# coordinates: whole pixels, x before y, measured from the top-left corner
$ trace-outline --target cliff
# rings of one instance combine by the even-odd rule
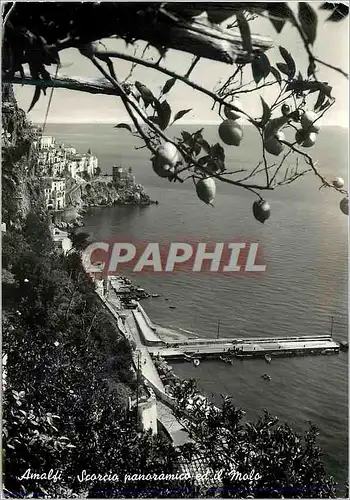
[[[2,221],[6,223],[6,227],[21,227],[26,217],[30,211],[34,211],[44,216],[46,212],[41,181],[36,175],[36,153],[33,142],[36,138],[36,130],[27,120],[24,111],[19,108],[15,99],[12,86],[8,84],[2,84]]]
[[[51,217],[48,212],[45,204],[44,191],[40,174],[37,170],[38,151],[35,147],[35,142],[38,138],[36,129],[26,118],[25,112],[18,107],[11,84],[2,84],[2,220],[8,228],[21,229],[28,214],[33,211],[42,219],[49,221]],[[157,202],[152,201],[145,191],[144,187],[139,184],[126,183],[117,185],[113,183],[111,176],[101,176],[83,184],[67,199],[68,205],[63,213],[57,213],[53,216],[58,225],[82,225],[79,212],[90,207],[120,205],[140,205],[146,206]],[[66,183],[70,192],[74,186],[68,178]]]

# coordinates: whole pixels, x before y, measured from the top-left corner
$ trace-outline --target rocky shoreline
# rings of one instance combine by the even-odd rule
[[[80,186],[80,191],[75,200],[74,205],[67,206],[63,211],[55,214],[55,225],[60,229],[64,230],[73,229],[84,226],[83,217],[90,214],[93,208],[101,208],[117,206],[132,206],[147,207],[151,205],[158,205],[158,201],[152,200],[146,192],[144,187],[140,184],[135,184],[128,186],[118,186],[109,181],[108,178],[102,176],[93,179],[91,182],[87,182]]]
[[[146,192],[144,187],[140,184],[122,185],[116,184],[101,176],[101,177],[96,178],[82,186],[81,201],[81,205],[83,209],[86,209],[94,207],[102,207],[120,205],[143,206],[149,206],[153,204],[158,204],[158,201],[152,200]]]

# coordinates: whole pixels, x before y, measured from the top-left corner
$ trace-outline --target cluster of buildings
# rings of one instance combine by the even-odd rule
[[[38,151],[38,169],[43,176],[45,198],[47,208],[53,210],[60,210],[65,207],[66,191],[66,178],[69,177],[77,181],[82,179],[86,180],[91,178],[96,174],[98,167],[98,158],[92,155],[90,149],[84,154],[79,154],[75,148],[56,142],[55,138],[51,136],[42,136],[38,135],[35,145]]]
[[[61,176],[65,173],[69,174],[74,180],[79,175],[83,177],[87,174],[92,177],[94,176],[98,167],[98,159],[91,154],[91,150],[84,154],[81,154],[77,152],[76,148],[63,144],[57,143],[55,138],[51,136],[40,136],[36,142],[36,146],[39,150],[38,155],[38,166],[49,175],[55,177]]]

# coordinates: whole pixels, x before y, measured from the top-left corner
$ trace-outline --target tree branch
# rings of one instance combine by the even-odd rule
[[[308,154],[298,149],[292,144],[286,141],[282,140],[280,142],[287,145],[290,149],[299,154],[305,158],[307,164],[309,164],[311,168],[317,177],[322,181],[323,185],[323,186],[327,186],[332,188],[340,192],[340,193],[348,195],[348,191],[338,188],[337,188],[328,182],[324,176],[318,171],[314,162],[311,156]]]
[[[90,59],[92,62],[112,85],[115,86],[123,100],[125,102],[136,111],[143,121],[165,141],[174,144],[184,157],[189,159],[187,160],[203,172],[206,173],[205,169],[195,161],[193,159],[180,145],[171,140],[151,121],[147,117],[131,99],[127,95],[119,83],[111,76],[107,73],[94,56]],[[253,190],[255,189],[259,190],[268,189],[274,189],[269,186],[250,185],[246,185],[237,181],[232,181],[234,180],[224,178],[218,175],[212,174],[213,177],[217,178],[223,182],[242,187],[247,190],[251,191],[259,197],[261,196]]]
[[[107,95],[120,96],[119,91],[109,83],[101,79],[95,79],[87,80],[80,77],[56,76],[50,75],[50,80],[33,80],[29,72],[25,72],[24,78],[17,76],[9,77],[5,75],[3,78],[3,82],[17,84],[38,86],[42,88],[60,88],[90,93],[91,94],[102,94]]]
[[[293,12],[291,10],[291,21],[292,25],[296,28],[303,42],[304,46],[305,49],[309,57],[309,63],[311,64],[317,62],[336,71],[340,73],[348,79],[348,74],[341,69],[327,63],[319,59],[314,56],[311,50],[308,42],[304,33],[295,16]],[[315,79],[316,80],[318,79],[317,78],[314,72],[313,71],[313,75]]]
[[[147,117],[131,99],[127,95],[122,86],[111,77],[94,58],[94,63],[107,79],[108,83],[98,79],[87,81],[77,77],[59,77],[48,80],[32,80],[30,76],[26,74],[24,79],[17,77],[7,78],[3,79],[10,82],[48,87],[64,88],[72,90],[82,91],[94,94],[112,95],[121,97],[128,113],[140,135],[154,155],[155,149],[146,133],[143,131],[134,114],[134,110],[157,136],[166,141],[172,142],[180,151],[190,164],[197,167],[204,173],[206,173],[205,169],[196,162],[192,158],[181,146],[172,141],[152,122]],[[192,82],[185,77],[177,74],[161,66],[158,66],[153,63],[117,52],[103,51],[97,51],[96,56],[102,60],[108,57],[114,57],[127,60],[131,62],[155,69],[173,78],[176,78],[195,89],[207,95],[221,105],[226,105],[232,109],[236,108],[212,92]],[[276,175],[269,179],[268,168],[265,157],[264,161],[267,183],[266,185],[249,184],[245,184],[241,181],[235,181],[214,173],[214,177],[223,182],[242,187],[257,194],[254,190],[273,190],[275,186],[271,185]],[[312,168],[318,177],[322,180],[323,184],[334,188],[317,170],[314,163],[312,163]],[[294,151],[304,156],[309,164],[312,158],[294,147],[294,145],[284,142]],[[255,124],[255,120],[245,113],[251,123]],[[244,180],[252,176],[251,175],[242,179]],[[189,166],[182,170],[189,170]]]
[[[122,53],[115,51],[103,51],[97,50],[95,54],[99,58],[103,61],[103,58],[116,58],[129,61],[130,62],[136,62],[136,63],[149,68],[154,69],[172,78],[176,78],[192,88],[206,95],[211,98],[216,102],[222,105],[226,105],[231,109],[238,111],[246,117],[249,121],[253,123],[254,121],[248,114],[227,102],[222,98],[218,97],[215,93],[193,82],[187,78],[166,68],[151,62],[131,56],[126,55]]]
[[[164,48],[183,51],[200,57],[230,64],[249,61],[251,56],[244,48],[239,30],[234,33],[204,19],[184,19],[182,6],[177,13],[172,3],[167,5],[144,3],[102,2],[77,4],[73,11],[70,5],[60,2],[54,10],[50,4],[43,5],[33,11],[32,7],[19,1],[11,28],[12,32],[20,32],[25,29],[36,34],[40,25],[40,35],[49,42],[47,46],[48,51],[52,50],[59,51],[107,38],[116,37],[132,44],[138,40],[143,40],[157,48],[162,55]],[[270,38],[252,33],[253,54],[264,52],[273,46],[273,42]],[[31,45],[25,41],[18,49],[23,65],[31,60]],[[212,5],[208,4],[204,10],[210,10]],[[228,10],[234,14],[231,4]]]
[[[321,60],[318,58],[312,55],[312,57],[314,61],[335,71],[338,72],[348,79],[349,77],[348,73],[345,72],[345,71],[338,67],[331,65],[331,64]]]
[[[26,74],[24,79],[17,77],[13,77],[7,80],[13,83],[35,85],[50,87],[64,88],[96,94],[115,95],[121,97],[126,108],[136,128],[146,143],[148,148],[154,153],[155,149],[152,145],[133,114],[130,108],[134,109],[144,122],[159,136],[164,140],[172,143],[178,148],[185,158],[187,157],[191,162],[195,166],[205,173],[205,169],[196,162],[177,144],[172,141],[152,122],[141,112],[138,107],[125,93],[121,85],[112,78],[95,59],[95,64],[109,82],[109,83],[96,80],[85,81],[78,77],[71,78],[65,77],[61,77],[53,78],[49,81],[39,80],[32,80],[30,76]],[[240,187],[250,191],[259,196],[255,190],[272,190],[275,188],[267,185],[249,184],[245,184],[239,181],[235,181],[213,173],[213,177],[223,182]],[[217,101],[234,109],[236,108],[223,100],[225,99],[216,98],[215,94],[208,91]]]
[[[289,151],[283,155],[283,157],[281,161],[277,167],[274,173],[271,178],[270,183],[273,184],[277,176],[279,171],[283,165],[288,156],[291,154],[292,150],[290,148]]]

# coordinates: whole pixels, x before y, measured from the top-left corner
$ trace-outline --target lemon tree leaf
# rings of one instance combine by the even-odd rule
[[[270,71],[275,78],[277,82],[278,82],[280,86],[281,85],[282,79],[280,74],[278,70],[272,66],[270,68]]]
[[[218,143],[216,143],[211,149],[211,154],[212,158],[218,159],[224,162],[225,160],[225,152],[223,147]]]
[[[258,58],[254,58],[251,64],[253,77],[256,84],[257,84],[262,80],[263,76],[261,72],[260,66]]]
[[[197,142],[195,142],[193,146],[193,152],[196,156],[200,154],[201,150],[202,149],[200,144]]]
[[[279,70],[280,71],[285,74],[288,75],[289,75],[289,70],[287,64],[283,63],[277,63],[276,65]]]
[[[317,82],[319,83],[319,87],[320,91],[322,91],[327,97],[331,97],[331,95],[332,87],[327,84],[329,83],[325,82]]]
[[[207,141],[203,138],[201,138],[197,140],[204,150],[205,151],[208,153],[212,152],[211,151],[211,147]]]
[[[269,18],[275,29],[279,33],[281,32],[287,20],[291,18],[291,11],[289,7],[286,3],[281,3],[277,2],[275,3],[269,4],[268,12]]]
[[[189,109],[183,110],[182,110],[176,113],[175,117],[174,118],[173,123],[178,120],[180,119],[186,114],[192,110],[192,108]]]
[[[270,108],[263,98],[260,96],[261,101],[263,108],[263,113],[261,121],[261,125],[263,126],[267,123],[271,116],[271,112]]]
[[[328,17],[326,21],[330,21],[337,22],[346,18],[349,14],[349,6],[344,3],[340,3],[340,2],[335,4],[333,3],[326,2],[325,4],[321,5],[320,9],[327,10],[333,10],[332,14]]]
[[[162,92],[163,95],[169,92],[174,85],[176,81],[176,78],[172,78],[168,80],[167,80],[165,84],[164,85]]]
[[[202,139],[202,133],[204,129],[202,128],[200,129],[199,130],[195,132],[193,136],[195,140],[196,140]]]
[[[287,90],[304,91],[309,91],[310,93],[319,91],[323,93],[328,97],[331,97],[331,93],[332,89],[326,82],[313,81],[309,81],[305,80],[305,81],[294,80],[294,81],[288,83]]]
[[[292,56],[291,55],[284,47],[280,46],[279,49],[280,53],[288,67],[288,73],[287,73],[290,78],[294,78],[296,71],[296,67],[295,62]]]
[[[35,89],[34,95],[31,103],[29,108],[27,112],[29,113],[33,108],[38,101],[40,97],[40,87],[37,86]]]
[[[266,78],[269,75],[270,71],[270,63],[268,57],[264,54],[260,54],[260,55],[254,58],[251,64],[253,76],[255,83],[258,84],[261,80]]]
[[[114,128],[121,128],[129,130],[131,133],[132,131],[132,129],[130,125],[125,123],[119,123],[121,124],[117,124]]]
[[[188,142],[192,140],[192,138],[191,134],[190,134],[186,131],[182,131],[181,134],[183,138],[183,139],[184,142]]]
[[[165,100],[161,102],[155,99],[154,103],[157,113],[159,120],[159,127],[164,131],[169,124],[171,115],[171,108],[168,102]]]
[[[313,45],[316,39],[317,31],[317,15],[313,8],[309,4],[305,2],[300,2],[298,9],[298,16],[301,26],[306,38],[308,44]]]
[[[161,103],[161,104],[163,115],[162,114],[163,121],[162,125],[164,126],[164,130],[167,127],[170,121],[171,113],[172,111],[170,106],[168,102],[166,100]]]
[[[145,106],[146,108],[147,106],[155,101],[155,98],[153,94],[150,89],[140,82],[136,80],[135,85],[136,89],[137,89],[141,96],[144,102]]]
[[[331,10],[333,11],[335,7],[334,3],[328,2],[326,2],[322,4],[319,8],[321,10]]]
[[[250,29],[248,22],[244,15],[245,14],[241,11],[236,14],[237,23],[240,31],[240,32],[242,39],[242,43],[243,49],[249,53],[252,53],[253,50],[252,45]]]
[[[326,95],[321,91],[320,90],[318,97],[318,98],[315,104],[314,108],[315,112],[323,103],[326,97]]]
[[[349,14],[349,6],[348,6],[344,4],[338,4],[331,15],[328,17],[326,21],[338,22],[346,18]]]

